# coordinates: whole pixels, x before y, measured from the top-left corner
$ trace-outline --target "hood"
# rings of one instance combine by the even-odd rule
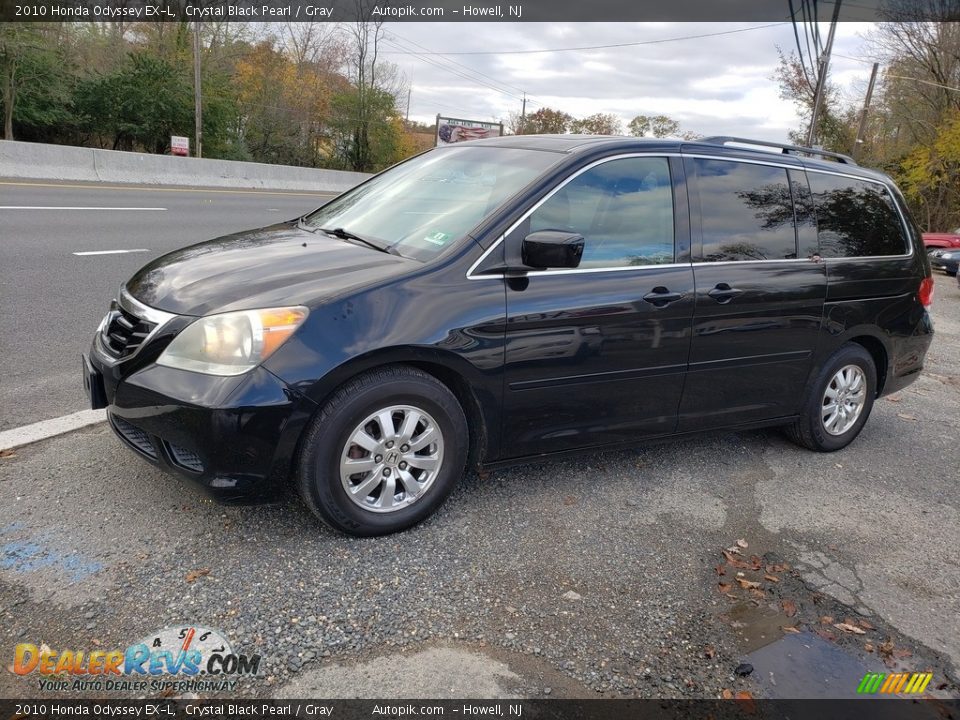
[[[286,223],[226,236],[178,250],[156,259],[137,272],[126,285],[127,291],[144,304],[171,313],[196,316],[228,311],[288,305],[314,305],[319,301],[351,288],[400,274],[421,264],[414,261],[342,240],[300,229],[295,224]]]

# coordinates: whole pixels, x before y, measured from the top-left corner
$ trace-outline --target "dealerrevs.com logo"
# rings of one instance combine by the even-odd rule
[[[50,691],[160,691],[171,690],[175,692],[230,691],[236,688],[238,676],[254,676],[258,674],[262,657],[258,654],[248,655],[236,653],[226,639],[217,631],[197,626],[189,627],[167,627],[130,645],[125,649],[105,650],[58,650],[45,645],[22,643],[15,647],[13,672],[19,676],[39,675],[39,689]]]

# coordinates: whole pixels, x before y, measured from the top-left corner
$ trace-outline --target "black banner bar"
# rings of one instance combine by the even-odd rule
[[[418,720],[442,718],[460,720],[760,720],[847,720],[851,718],[866,718],[884,720],[960,720],[960,700],[908,699],[864,699],[850,700],[463,700],[327,700],[305,699],[275,700],[60,700],[0,700],[0,718],[136,718],[232,720],[239,718],[302,718],[312,720]]]
[[[344,22],[367,21],[405,22],[490,22],[667,21],[782,22],[790,21],[790,3],[786,0],[672,0],[668,2],[633,0],[388,0],[0,0],[0,22],[64,22],[119,21],[181,22],[198,20],[248,22]],[[841,4],[840,21],[960,20],[960,4],[954,0],[939,2],[917,2],[913,0],[859,0]],[[824,1],[823,15],[828,17],[833,4]]]

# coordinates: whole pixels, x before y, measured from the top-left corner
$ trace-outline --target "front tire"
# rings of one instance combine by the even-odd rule
[[[877,380],[875,364],[871,355],[863,346],[855,343],[847,343],[839,348],[824,365],[812,384],[798,420],[786,428],[788,437],[799,445],[818,452],[832,452],[846,447],[857,437],[869,417],[876,394]]]
[[[326,402],[305,433],[300,455],[298,479],[300,493],[309,508],[330,527],[357,536],[376,536],[397,532],[413,526],[432,514],[445,500],[465,470],[468,447],[468,428],[465,416],[454,394],[435,377],[410,366],[391,366],[364,373],[345,384]]]

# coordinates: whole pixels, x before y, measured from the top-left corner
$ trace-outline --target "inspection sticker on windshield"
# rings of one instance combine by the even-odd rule
[[[452,234],[440,231],[436,231],[425,236],[424,240],[433,244],[442,246],[454,236]]]

